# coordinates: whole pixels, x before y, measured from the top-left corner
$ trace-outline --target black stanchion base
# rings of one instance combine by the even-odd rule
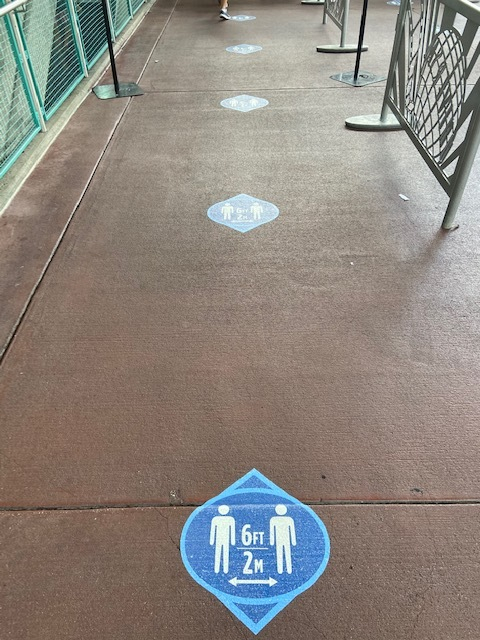
[[[93,88],[93,91],[99,99],[106,99],[135,96],[144,95],[144,91],[135,83],[119,83],[119,89],[118,94],[115,89],[115,85],[99,85]]]
[[[358,75],[356,80],[354,80],[354,71],[349,72],[345,72],[337,74],[330,76],[330,78],[353,86],[360,87],[385,80],[387,78],[383,76],[377,76],[369,72],[359,71]]]

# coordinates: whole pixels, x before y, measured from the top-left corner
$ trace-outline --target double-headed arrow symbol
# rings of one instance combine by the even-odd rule
[[[242,580],[235,577],[228,581],[234,586],[246,584],[263,584],[271,586],[277,584],[277,581],[271,577],[266,580],[257,579],[249,580]]]

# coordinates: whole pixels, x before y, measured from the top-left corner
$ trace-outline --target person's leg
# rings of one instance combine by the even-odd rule
[[[220,10],[220,18],[225,19],[223,20],[228,20],[232,17],[228,14],[228,0],[219,0]]]

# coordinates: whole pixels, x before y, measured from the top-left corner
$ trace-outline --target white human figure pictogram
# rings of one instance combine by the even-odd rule
[[[235,545],[235,520],[232,516],[228,516],[230,509],[227,505],[222,505],[218,507],[219,516],[216,516],[212,519],[210,533],[210,545],[215,545],[214,573],[219,574],[223,563],[223,573],[227,574],[229,570],[229,559],[230,545]]]
[[[231,220],[231,216],[234,211],[234,207],[230,204],[232,203],[226,202],[228,203],[225,203],[221,210],[223,217],[224,220]]]
[[[238,100],[236,98],[232,98],[231,100],[230,98],[230,106],[233,107],[237,107],[238,105]]]
[[[258,221],[261,217],[262,212],[263,214],[263,208],[259,203],[255,202],[251,207],[250,210],[253,215],[253,219]]]
[[[292,568],[291,547],[296,545],[296,540],[295,525],[292,518],[285,515],[287,512],[287,506],[280,504],[274,508],[277,515],[270,519],[270,545],[276,547],[277,573],[282,574],[284,570],[284,562],[287,574],[292,574]]]

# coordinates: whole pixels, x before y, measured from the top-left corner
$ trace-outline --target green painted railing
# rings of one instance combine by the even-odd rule
[[[46,130],[48,120],[82,80],[107,48],[107,39],[101,0],[24,0],[0,0],[0,178],[4,176],[31,141],[39,132]],[[108,0],[112,34],[118,36],[146,0]]]

